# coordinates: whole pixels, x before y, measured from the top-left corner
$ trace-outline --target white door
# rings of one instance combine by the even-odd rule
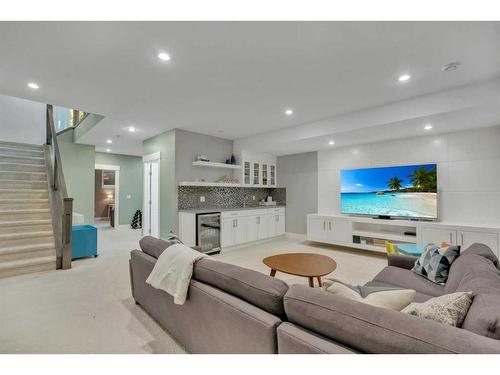
[[[257,238],[260,240],[269,237],[268,232],[267,224],[266,220],[266,216],[262,215],[258,215],[256,218],[258,230]]]
[[[234,245],[239,244],[247,242],[246,229],[246,219],[248,219],[244,217],[234,218],[235,223],[234,228]]]
[[[258,235],[259,233],[259,216],[250,216],[245,218],[245,222],[247,237],[247,242],[255,241],[259,239]]]
[[[332,219],[327,221],[327,236],[329,242],[352,242],[350,231],[350,222],[345,220],[334,220]]]
[[[149,235],[155,237],[159,237],[159,159],[144,162],[144,191],[143,224],[143,235]]]
[[[422,227],[422,243],[424,244],[433,243],[439,246],[443,242],[453,245],[457,245],[457,231],[453,229],[449,228],[442,228]]]
[[[308,227],[307,236],[309,240],[322,242],[327,240],[327,228],[328,220],[318,217],[310,217],[308,221]]]
[[[498,237],[497,233],[478,232],[472,231],[458,231],[461,246],[462,246],[461,250],[465,250],[474,243],[481,243],[491,248],[494,253],[498,256]]]
[[[285,233],[285,215],[283,214],[278,214],[280,215],[276,215],[277,219],[276,224],[276,229],[275,233],[277,236],[282,235]]]
[[[221,220],[221,246],[222,248],[234,245],[234,220],[236,220],[232,218],[229,218]]]

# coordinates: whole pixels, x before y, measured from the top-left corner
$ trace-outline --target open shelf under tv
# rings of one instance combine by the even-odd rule
[[[373,250],[379,249],[385,252],[385,243],[386,241],[394,243],[416,243],[417,239],[416,235],[412,235],[408,233],[416,233],[416,226],[407,221],[394,221],[384,220],[378,221],[373,219],[369,220],[358,220],[353,218],[351,222],[352,227],[351,228],[352,243],[358,245],[369,247]]]

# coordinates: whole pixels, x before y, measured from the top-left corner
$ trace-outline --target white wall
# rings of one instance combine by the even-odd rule
[[[441,221],[456,223],[472,223],[488,225],[500,225],[500,126],[491,128],[419,137],[320,151],[318,153],[318,212],[329,214],[340,214],[339,197],[340,191],[339,170],[348,169],[438,162],[439,217]]]
[[[46,121],[46,104],[8,96],[0,95],[0,141],[8,142],[25,143],[41,145],[45,143]]]

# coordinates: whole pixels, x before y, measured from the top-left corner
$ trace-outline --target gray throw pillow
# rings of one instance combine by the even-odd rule
[[[421,256],[417,260],[412,270],[415,273],[422,276],[435,283],[442,285],[446,283],[448,276],[450,267],[452,263],[460,254],[460,246],[450,246],[441,248],[433,244],[429,244],[424,249]]]
[[[159,258],[159,257],[163,252],[166,249],[170,246],[177,243],[173,241],[160,239],[150,236],[144,236],[139,242],[141,250],[145,253],[155,258]]]
[[[458,292],[456,293],[448,294],[441,296],[432,298],[422,303],[412,303],[405,307],[401,312],[422,318],[432,320],[455,327],[460,327],[462,324],[472,303],[472,292]]]

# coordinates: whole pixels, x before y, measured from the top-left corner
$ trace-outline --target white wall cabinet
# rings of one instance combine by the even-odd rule
[[[238,156],[239,162],[242,166],[242,172],[241,181],[244,186],[263,187],[277,187],[277,178],[276,157],[268,154],[259,154],[242,151]]]

